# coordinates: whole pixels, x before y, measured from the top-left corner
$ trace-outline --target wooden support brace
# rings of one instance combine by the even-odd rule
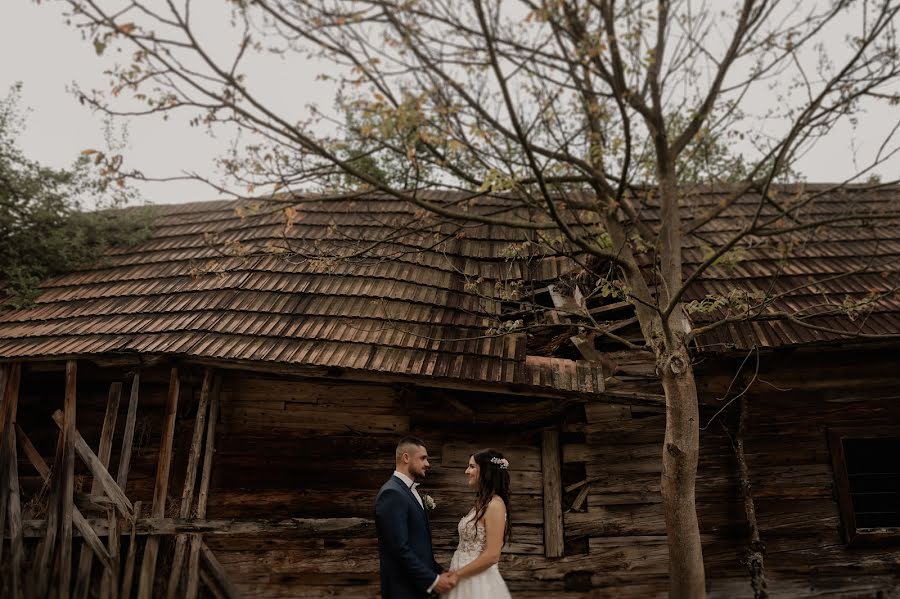
[[[73,507],[73,524],[88,545],[94,552],[105,568],[112,567],[110,557],[92,526],[77,507]],[[16,429],[18,440],[21,445],[26,456],[45,482],[49,479],[49,468],[24,431],[16,424]],[[46,524],[42,522],[39,530],[45,530]]]
[[[79,456],[88,467],[95,481],[99,482],[103,490],[125,519],[131,520],[133,516],[133,506],[125,494],[103,465],[98,456],[92,451],[78,431],[74,429],[74,447]],[[58,410],[53,413],[53,418],[58,425],[62,424],[63,417],[61,412]]]
[[[112,439],[114,434],[122,388],[122,383],[115,382],[110,385],[104,421],[102,427],[98,455],[100,461],[104,468],[108,469],[112,445]],[[82,545],[76,579],[75,595],[76,599],[87,599],[90,583],[93,552],[87,545]],[[91,497],[96,499],[102,497],[102,485],[95,479],[92,484]],[[110,573],[106,571],[103,577],[107,577]]]
[[[561,464],[559,438],[559,432],[555,430],[547,430],[542,432],[542,466],[544,517],[544,541],[546,557],[561,557],[564,553],[564,538],[562,504]]]
[[[165,420],[159,449],[155,489],[151,517],[163,517],[165,513],[172,454],[172,447],[180,386],[178,368],[171,368],[169,390],[165,408]],[[146,541],[138,588],[138,599],[148,599],[152,598],[157,557],[159,546],[159,538],[151,537]]]

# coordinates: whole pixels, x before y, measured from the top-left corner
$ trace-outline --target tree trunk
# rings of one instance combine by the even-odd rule
[[[699,412],[696,385],[687,346],[681,345],[675,351],[661,354],[659,368],[666,397],[667,413],[662,462],[661,492],[666,525],[669,557],[670,595],[673,599],[696,599],[705,597],[705,576],[698,522],[695,503],[695,484],[699,451]]]

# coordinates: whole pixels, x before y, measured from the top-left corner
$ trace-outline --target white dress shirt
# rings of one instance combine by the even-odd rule
[[[402,481],[409,488],[422,509],[425,509],[421,498],[417,491],[416,487],[419,486],[410,477],[403,473],[395,470],[393,475]],[[430,594],[441,576],[438,575],[432,584],[426,591]]]

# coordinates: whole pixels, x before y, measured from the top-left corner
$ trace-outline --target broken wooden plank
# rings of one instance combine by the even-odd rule
[[[213,373],[208,367],[205,371],[196,415],[186,471],[185,479],[182,491],[180,510],[180,518],[187,518],[190,514],[192,505],[200,453],[205,430]],[[187,538],[185,534],[179,534],[176,539],[175,552],[170,572],[167,590],[167,599],[174,599],[179,586],[184,558]]]
[[[100,482],[105,493],[125,518],[131,520],[133,516],[133,507],[130,501],[91,449],[77,430],[73,433],[75,450],[89,469],[94,479]],[[53,413],[53,418],[60,426],[63,420],[63,414],[58,410]]]
[[[200,487],[198,494],[196,515],[198,519],[205,519],[212,464],[212,459],[215,449],[215,433],[219,410],[219,394],[221,382],[221,376],[216,376],[210,404],[204,452],[204,457]],[[186,595],[187,599],[196,599],[199,591],[200,573],[200,546],[202,539],[201,534],[192,534],[188,565],[188,577]]]
[[[116,481],[120,488],[125,489],[126,487],[130,466],[137,412],[140,378],[140,371],[137,371],[134,375],[131,388],[125,428],[123,435],[122,449],[120,453],[120,457]]]
[[[542,469],[544,513],[544,541],[546,557],[562,557],[564,550],[564,533],[563,526],[562,503],[561,464],[560,454],[559,435],[558,430],[547,430],[542,432]]]
[[[121,382],[113,382],[110,386],[98,451],[98,456],[104,467],[108,469],[112,445],[112,440],[115,428],[121,394],[122,386]],[[87,599],[90,586],[92,559],[93,552],[87,545],[82,545],[76,579],[75,595],[76,599]],[[102,485],[95,479],[92,484],[91,493],[92,498],[102,498]],[[109,576],[107,571],[103,577]]]
[[[179,376],[177,367],[173,367],[170,372],[169,392],[165,406],[165,417],[159,450],[153,503],[151,513],[151,517],[163,517],[165,513],[172,454],[172,447],[180,386]],[[159,543],[159,538],[151,537],[146,542],[139,580],[138,589],[138,599],[150,599],[153,593],[153,588]]]
[[[111,567],[110,558],[94,529],[76,506],[73,510],[73,523],[76,529],[85,540],[106,568]],[[49,468],[46,463],[34,447],[27,435],[20,427],[16,425],[17,436],[27,457],[45,482],[48,481],[50,475]],[[46,528],[46,521],[32,521],[38,523],[31,525],[36,527],[34,535],[27,535],[28,523],[25,523],[26,536],[40,536]]]

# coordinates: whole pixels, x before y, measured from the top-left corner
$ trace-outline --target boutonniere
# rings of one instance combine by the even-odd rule
[[[429,510],[434,510],[436,506],[435,500],[428,494],[422,494],[421,497],[424,507]]]

